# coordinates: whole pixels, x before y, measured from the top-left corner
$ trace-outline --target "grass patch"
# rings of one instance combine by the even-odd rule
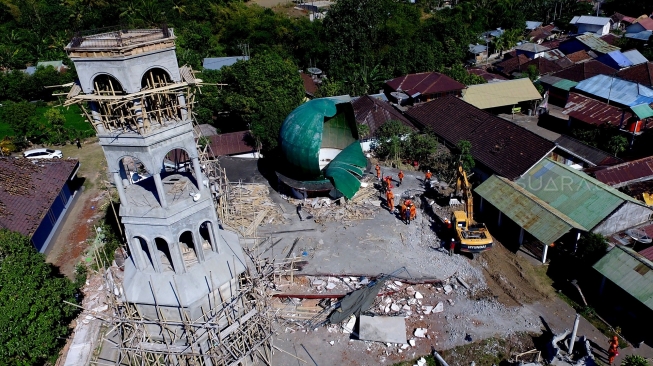
[[[69,107],[53,107],[59,109],[64,116],[66,120],[64,125],[67,129],[78,132],[84,137],[87,137],[95,135],[94,129],[91,125],[85,118],[78,105],[73,105]],[[39,125],[43,126],[47,126],[49,125],[44,115],[46,111],[52,107],[46,106],[36,107],[36,120]],[[0,121],[0,140],[6,136],[13,136],[16,135],[10,125],[1,120]]]
[[[416,364],[417,364],[417,362],[421,357],[418,357],[413,360],[409,361],[405,361],[393,364],[393,366],[412,366]],[[438,366],[435,359],[432,355],[425,355],[427,356],[423,356],[423,357],[426,361],[426,365],[429,366]]]
[[[629,345],[627,341],[617,332],[616,332],[608,325],[599,318],[596,314],[594,309],[590,307],[585,307],[579,304],[569,297],[562,292],[557,292],[557,295],[577,312],[591,324],[607,337],[612,337],[616,334],[619,338],[619,347],[622,349],[627,348]]]

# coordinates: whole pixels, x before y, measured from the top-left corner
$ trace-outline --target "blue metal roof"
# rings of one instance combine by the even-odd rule
[[[605,75],[596,75],[594,77],[581,81],[575,88],[586,93],[614,102],[627,106],[634,106],[642,104],[649,104],[653,103],[653,90],[640,84]]]
[[[530,30],[534,30],[541,26],[543,24],[542,22],[532,21],[526,21],[526,29]]]
[[[480,44],[474,45],[470,44],[468,45],[469,51],[470,53],[474,54],[478,54],[486,51],[487,49],[488,48],[484,45],[478,45]]]
[[[653,31],[649,30],[648,30],[636,33],[629,33],[625,34],[625,37],[644,41],[648,41],[653,33]]]
[[[233,56],[229,57],[205,58],[203,61],[203,68],[207,70],[219,70],[225,66],[230,66],[236,63],[237,61],[242,60],[246,61],[250,58],[247,56]]]
[[[633,65],[637,65],[648,62],[648,59],[644,56],[636,49],[631,49],[633,50],[626,51],[622,53]]]
[[[619,51],[612,51],[598,58],[599,60],[602,58],[609,58],[613,60],[614,65],[618,66],[618,68],[623,68],[631,66],[633,66],[632,62]]]

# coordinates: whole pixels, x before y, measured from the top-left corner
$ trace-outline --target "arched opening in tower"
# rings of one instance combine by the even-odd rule
[[[200,225],[199,232],[200,236],[202,240],[202,248],[205,252],[210,251],[215,244],[213,237],[212,224],[209,220]]]
[[[160,259],[161,265],[161,271],[175,271],[175,270],[168,244],[164,239],[160,238],[156,238],[155,243],[156,249],[158,253],[157,254]]]
[[[126,94],[121,84],[117,79],[110,75],[106,74],[100,74],[93,79],[93,83],[94,93],[100,95],[110,95],[114,96],[117,95]]]
[[[144,258],[145,264],[144,262],[145,267],[154,268],[154,263],[146,241],[146,240],[141,237],[138,237],[138,236],[133,238],[134,245],[134,249],[137,250],[141,249],[143,260]]]
[[[198,256],[196,251],[196,247],[194,242],[192,232],[190,231],[185,231],[180,235],[179,239],[179,243],[183,259],[186,269],[198,263]]]

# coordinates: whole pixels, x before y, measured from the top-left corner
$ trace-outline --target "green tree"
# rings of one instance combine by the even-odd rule
[[[621,366],[650,366],[650,364],[644,357],[637,355],[629,355],[625,357],[624,361],[622,361]]]
[[[21,146],[24,146],[30,138],[36,134],[37,127],[36,118],[36,108],[34,104],[25,102],[9,102],[0,109],[0,118],[11,127],[16,138],[15,143]]]
[[[274,53],[268,52],[256,55],[246,62],[240,61],[230,67],[225,68],[222,74],[223,81],[228,84],[224,98],[225,107],[240,119],[245,126],[250,128],[254,137],[257,141],[257,145],[262,144],[264,152],[269,152],[277,147],[279,131],[282,123],[288,114],[303,102],[304,96],[304,87],[296,65],[292,61],[285,59]]]
[[[72,281],[60,275],[53,266],[45,262],[45,258],[34,249],[28,238],[18,233],[8,231],[3,229],[0,234],[0,296],[0,363],[11,365],[35,365],[56,360],[58,353],[70,331],[69,324],[77,313],[77,309],[63,302],[77,303],[75,297],[76,289]]]
[[[441,67],[438,71],[442,73],[467,86],[486,83],[486,80],[480,76],[473,74],[469,73],[464,67],[461,63],[457,63],[452,66],[448,68]]]
[[[65,144],[67,137],[67,130],[65,126],[66,119],[59,109],[55,108],[50,108],[45,112],[44,116],[49,125],[50,133],[48,138],[49,142],[56,144]]]
[[[526,71],[525,72],[525,76],[526,76],[532,81],[534,81],[538,79],[539,75],[539,71],[535,65],[529,65]]]
[[[363,139],[367,138],[370,133],[370,129],[368,125],[364,124],[357,124],[357,128],[359,137],[359,139]]]
[[[411,134],[409,138],[409,142],[406,147],[406,154],[409,159],[422,163],[427,160],[430,156],[436,152],[438,143],[435,137],[429,134],[423,134],[415,132]]]
[[[626,138],[624,136],[620,135],[614,135],[609,139],[608,144],[608,148],[611,153],[616,156],[620,153],[626,150],[627,145],[628,147],[628,142]]]
[[[580,240],[578,244],[577,254],[579,258],[588,264],[593,265],[597,261],[604,256],[606,252],[608,247],[608,243],[606,237],[600,234],[592,233],[588,233],[587,235],[583,236]]]
[[[399,121],[392,120],[381,125],[377,131],[377,141],[374,145],[373,148],[377,157],[386,160],[400,160],[406,156],[404,155],[407,139],[412,130],[409,127]]]
[[[457,145],[460,155],[459,161],[462,162],[463,168],[466,172],[470,172],[475,166],[475,162],[471,152],[472,146],[471,142],[464,140],[460,140]]]

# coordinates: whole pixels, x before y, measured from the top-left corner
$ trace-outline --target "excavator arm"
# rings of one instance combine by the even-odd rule
[[[466,225],[468,228],[471,226],[473,219],[473,198],[471,190],[471,186],[468,180],[467,175],[463,168],[462,163],[459,163],[457,171],[457,177],[456,190],[457,194],[463,197],[465,201],[467,218],[466,221]]]

